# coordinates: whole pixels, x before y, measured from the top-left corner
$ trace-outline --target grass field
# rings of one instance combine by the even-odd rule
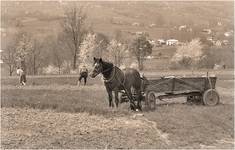
[[[233,70],[211,71],[209,73],[218,75],[217,88],[222,102],[218,106],[211,107],[193,104],[185,104],[185,98],[177,98],[158,105],[156,111],[144,111],[140,113],[136,113],[129,110],[128,104],[122,104],[119,108],[109,109],[108,104],[107,95],[100,77],[88,80],[88,86],[76,86],[77,76],[46,76],[28,77],[27,86],[18,86],[18,77],[6,77],[1,79],[1,114],[2,128],[1,132],[2,144],[2,148],[227,148],[232,149],[234,146],[234,123],[234,81]],[[183,75],[192,75],[189,71],[160,71],[156,73],[150,72],[145,72],[145,75],[150,78],[170,75],[174,75],[178,76]],[[204,71],[195,71],[193,76],[200,76],[206,73]]]

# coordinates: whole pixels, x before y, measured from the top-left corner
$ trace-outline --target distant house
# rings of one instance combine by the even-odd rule
[[[222,26],[222,22],[217,22],[218,27],[219,26]]]
[[[170,39],[166,41],[166,45],[172,46],[173,45],[178,45],[178,40],[174,39]]]
[[[213,37],[207,37],[208,42],[209,41],[213,41]]]
[[[148,26],[150,27],[155,27],[157,25],[153,23]]]
[[[143,35],[144,33],[140,31],[134,33],[137,35]]]
[[[227,40],[223,40],[222,43],[224,45],[229,45],[229,41]]]
[[[132,23],[132,26],[140,26],[140,23],[136,22]]]
[[[148,41],[152,46],[156,46],[156,42],[153,40],[148,40]]]
[[[212,32],[212,30],[210,29],[203,29],[202,32],[207,34],[211,34]]]
[[[222,46],[222,42],[219,40],[215,40],[217,41],[213,41],[213,44],[216,46]]]
[[[224,36],[228,37],[232,35],[234,33],[230,31],[229,32],[225,32],[224,35]]]
[[[163,39],[158,39],[157,42],[159,45],[165,45],[166,43],[167,42]]]
[[[181,25],[181,27],[180,25],[178,29],[180,30],[180,31],[184,29],[186,29],[187,26],[185,25]]]

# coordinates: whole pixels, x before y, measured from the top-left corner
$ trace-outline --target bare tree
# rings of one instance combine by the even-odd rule
[[[45,38],[47,39],[44,42],[44,46],[46,50],[47,51],[42,51],[43,53],[43,57],[47,58],[44,60],[45,64],[42,65],[45,65],[46,63],[47,68],[49,66],[54,66],[58,68],[58,73],[61,74],[63,69],[62,70],[63,64],[64,62],[71,59],[69,54],[68,53],[67,49],[64,46],[63,48],[64,43],[62,38],[61,40],[61,35],[56,36],[52,35],[49,36]]]
[[[174,55],[171,60],[173,63],[174,64],[178,64],[182,67],[189,68],[191,68],[193,72],[193,70],[199,62],[203,56],[203,52],[202,49],[203,47],[200,41],[200,39],[193,39],[192,41],[187,43],[184,45],[178,47]]]
[[[7,40],[6,50],[3,51],[3,61],[8,65],[9,69],[9,75],[11,76],[14,70],[17,66],[21,66],[25,72],[26,70],[25,59],[28,55],[32,48],[30,35],[25,32],[20,31],[20,32],[15,33],[13,37],[9,37],[9,40]],[[20,62],[20,64],[17,63]]]
[[[53,64],[58,67],[59,71],[59,74],[61,74],[61,69],[63,62],[63,58],[61,54],[60,53],[60,49],[57,47],[53,47],[52,51],[53,55]]]
[[[96,39],[95,37],[96,44],[96,48],[94,54],[95,57],[102,57],[105,55],[103,54],[107,52],[107,47],[109,43],[109,41],[108,37],[104,34],[100,33],[96,33]]]
[[[27,62],[28,69],[28,73],[31,74],[35,75],[38,74],[38,69],[42,66],[43,60],[44,59],[43,52],[42,52],[44,44],[43,41],[38,41],[40,40],[35,37],[34,37],[31,42],[32,44],[32,48],[28,55]]]
[[[2,58],[4,63],[7,64],[7,65],[9,69],[9,75],[12,76],[13,71],[14,71],[17,64],[16,62],[15,55],[15,51],[16,53],[15,48],[14,46],[9,46],[5,49],[7,50],[4,50],[2,54]]]
[[[143,70],[144,67],[143,64],[144,61],[146,56],[151,54],[152,52],[152,46],[147,39],[146,35],[143,34],[139,36],[135,39],[134,40],[131,46],[131,50],[132,54],[136,57],[138,64],[139,69],[142,70]]]
[[[77,56],[79,52],[79,48],[84,36],[86,32],[84,24],[85,24],[86,16],[86,15],[84,12],[84,7],[80,7],[74,6],[73,7],[66,10],[64,14],[64,18],[62,24],[61,23],[64,33],[64,38],[66,43],[68,47],[71,51],[73,59],[73,69],[76,69],[77,60]]]
[[[121,43],[116,40],[112,39],[114,40],[111,40],[107,48],[109,56],[108,55],[108,59],[112,62],[117,66],[121,66],[122,62],[123,62],[124,56],[127,51],[127,47],[126,45]]]

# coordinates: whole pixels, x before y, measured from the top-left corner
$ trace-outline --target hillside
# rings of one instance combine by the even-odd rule
[[[193,29],[200,28],[216,28],[216,22],[222,22],[222,29],[225,31],[233,28],[233,2],[120,2],[116,1],[110,2],[100,2],[79,2],[79,4],[86,6],[87,20],[87,25],[93,27],[94,31],[103,33],[111,37],[115,30],[122,30],[126,38],[132,37],[135,32],[140,31],[145,31],[149,33],[151,38],[155,39],[160,38],[170,38],[172,29],[181,25],[186,25],[192,27]],[[6,28],[13,32],[17,30],[17,26],[22,28],[39,36],[46,36],[50,34],[55,34],[60,31],[60,27],[59,23],[63,16],[63,10],[71,5],[73,5],[72,2],[55,2],[51,1],[45,2],[12,2],[2,1],[1,11],[2,17],[1,28]]]

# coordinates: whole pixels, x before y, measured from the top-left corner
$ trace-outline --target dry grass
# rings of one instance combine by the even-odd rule
[[[107,95],[104,88],[99,85],[88,86],[84,87],[83,86],[77,87],[79,86],[63,85],[52,85],[48,86],[44,85],[38,86],[31,86],[21,87],[7,86],[3,88],[2,97],[2,107],[22,107],[20,108],[27,107],[37,109],[53,109],[57,111],[64,112],[70,112],[74,113],[81,112],[86,112],[90,114],[97,114],[110,115],[110,114],[114,115],[115,112],[108,108],[108,104]],[[95,95],[94,93],[95,90]]]
[[[45,124],[37,128],[37,133],[40,138],[33,139],[28,141],[23,138],[22,141],[8,132],[8,130],[2,130],[4,141],[4,148],[37,148],[105,148],[105,146],[112,148],[231,148],[234,146],[231,142],[234,138],[234,127],[233,123],[234,119],[233,112],[234,105],[233,98],[234,84],[233,71],[221,71],[218,75],[217,89],[221,97],[221,104],[214,107],[208,107],[200,105],[192,105],[180,104],[186,100],[179,98],[172,102],[159,105],[155,111],[151,112],[143,112],[143,116],[135,118],[143,123],[144,128],[135,128],[133,124],[127,127],[122,126],[122,121],[117,121],[112,125],[118,126],[118,130],[112,131],[105,127],[100,131],[92,131],[88,134],[78,136],[77,130],[71,130],[72,137],[66,130],[62,132],[59,126],[55,127],[61,132],[53,132],[53,136],[49,136],[44,132],[50,124]],[[27,132],[23,132],[27,125],[24,121],[24,115],[32,115],[30,121],[34,122],[37,117],[42,117],[44,112],[51,112],[53,116],[58,117],[58,122],[64,121],[59,119],[61,115],[69,116],[72,115],[72,120],[79,116],[86,116],[88,120],[92,120],[93,116],[110,123],[120,117],[126,121],[133,123],[132,117],[134,113],[128,110],[128,104],[122,104],[120,108],[116,109],[112,109],[108,108],[107,94],[103,85],[100,79],[90,80],[88,86],[75,86],[76,76],[66,76],[58,77],[51,76],[49,77],[29,77],[27,86],[21,87],[17,86],[17,78],[15,77],[2,79],[2,94],[1,96],[3,112],[9,114],[3,118],[3,125],[9,128],[8,123],[15,127],[9,130],[13,133],[22,130],[18,135],[23,135]],[[177,75],[190,74],[191,72],[180,71],[178,72],[163,71],[156,73],[147,72],[146,76],[159,77],[165,75]],[[4,121],[5,117],[10,117],[10,120],[14,122],[20,119],[21,123],[19,126],[15,126],[10,122]],[[76,128],[74,124],[79,123],[78,118],[70,125],[63,125],[64,128]],[[168,137],[169,143],[162,142],[161,132]],[[92,127],[85,125],[89,131]],[[43,140],[43,137],[50,139],[47,141]],[[204,71],[196,73],[201,75]],[[18,115],[11,114],[16,111]],[[29,130],[34,130],[33,125]],[[25,114],[20,115],[22,110]],[[43,124],[44,121],[42,120],[39,124]],[[46,121],[53,121],[50,118]],[[103,127],[103,123],[98,123]],[[118,139],[122,139],[119,144]],[[21,144],[26,142],[26,146]],[[90,140],[85,140],[87,138]]]

